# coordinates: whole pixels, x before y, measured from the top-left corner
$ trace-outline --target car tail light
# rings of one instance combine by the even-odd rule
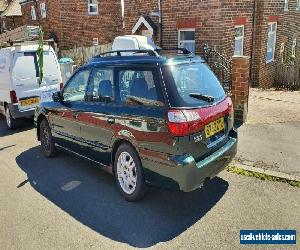
[[[64,85],[63,83],[60,83],[60,90],[62,90]]]
[[[221,117],[229,116],[228,127],[231,130],[233,126],[233,117],[234,115],[232,99],[228,97],[224,100],[216,105],[212,105],[207,107],[199,108],[191,110],[182,110],[176,109],[168,111],[168,127],[170,132],[175,136],[184,136],[196,133],[204,129],[205,125],[218,119]]]
[[[18,99],[15,91],[10,91],[10,95],[11,103],[14,104],[18,103]]]
[[[168,113],[168,123],[169,131],[175,136],[185,136],[196,132],[200,130],[203,126],[200,115],[197,111],[181,110],[170,110]]]

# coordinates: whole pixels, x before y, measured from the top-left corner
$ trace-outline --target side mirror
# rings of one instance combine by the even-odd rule
[[[62,97],[61,92],[54,92],[52,96],[52,98],[54,102],[58,102],[62,101]]]

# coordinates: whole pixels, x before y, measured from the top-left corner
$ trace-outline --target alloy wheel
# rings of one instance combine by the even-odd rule
[[[125,193],[130,195],[131,194],[135,191],[137,183],[137,172],[136,165],[132,156],[127,152],[122,152],[119,156],[117,163],[117,175],[119,183],[122,189]]]

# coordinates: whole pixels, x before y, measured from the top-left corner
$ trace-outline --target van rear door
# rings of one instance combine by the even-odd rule
[[[39,87],[38,77],[39,77],[38,65],[38,61],[37,57],[36,52],[32,51],[33,52],[18,52],[14,54],[14,60],[12,73],[13,83],[13,87],[19,100],[19,109],[20,111],[24,110],[28,110],[34,108],[39,102],[39,93],[36,91]]]
[[[52,93],[58,91],[61,81],[61,75],[58,62],[56,57],[53,51],[50,49],[44,51],[44,78],[40,82],[39,75],[38,57],[36,51],[23,52],[19,52],[15,53],[14,57],[13,74],[12,72],[14,89],[16,93],[19,100],[19,111],[33,109],[37,106],[40,101],[41,96],[43,101],[47,101],[51,100]]]

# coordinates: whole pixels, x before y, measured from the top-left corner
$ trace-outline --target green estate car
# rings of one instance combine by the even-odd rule
[[[35,124],[37,128],[37,137],[41,144],[42,151],[46,157],[53,157],[58,149],[70,152],[96,163],[114,174],[118,188],[127,201],[136,201],[144,196],[147,184],[165,188],[190,192],[202,186],[204,182],[216,176],[235,156],[237,148],[237,133],[233,126],[233,107],[231,99],[227,96],[215,75],[203,60],[184,49],[176,49],[175,55],[162,56],[162,51],[115,51],[97,56],[76,71],[61,91],[53,94],[53,101],[40,104],[35,113]]]

